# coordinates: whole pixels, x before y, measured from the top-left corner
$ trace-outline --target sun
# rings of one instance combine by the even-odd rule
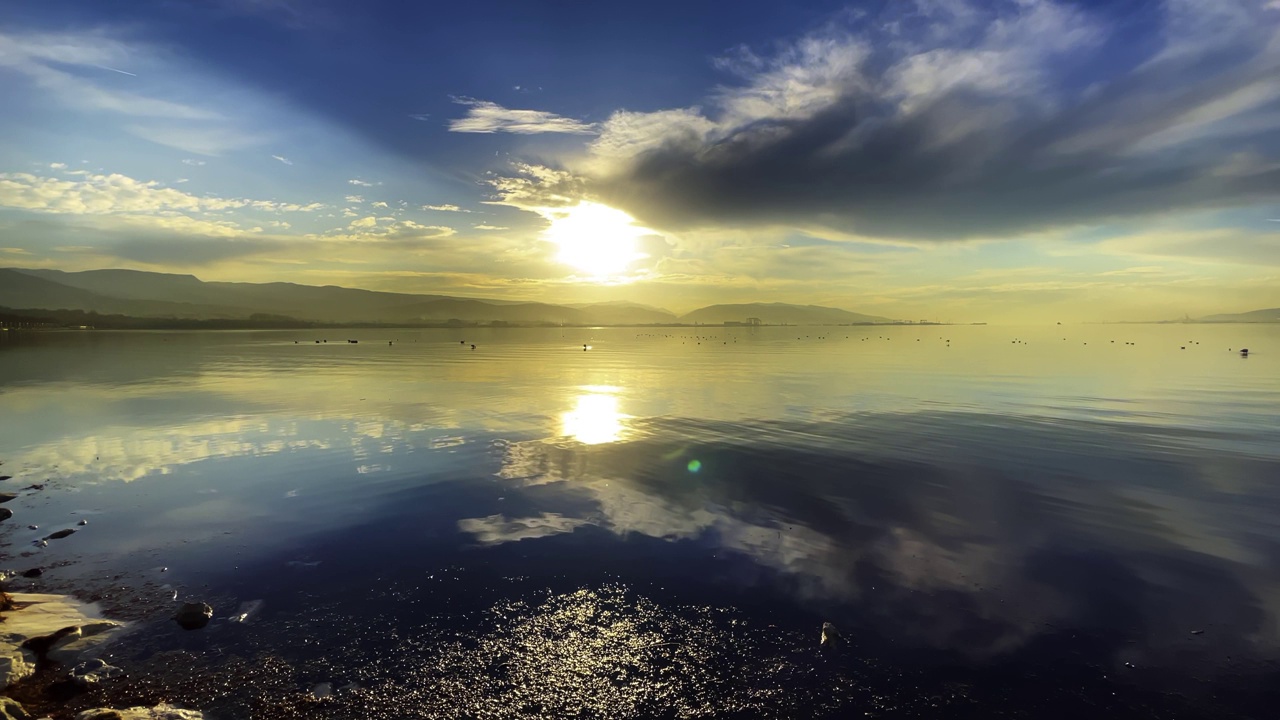
[[[603,278],[626,272],[631,263],[646,256],[637,252],[636,243],[641,236],[652,233],[649,229],[636,225],[635,219],[623,211],[598,203],[584,201],[570,208],[552,213],[550,226],[544,231],[544,238],[558,245],[557,260],[580,270],[595,278]]]

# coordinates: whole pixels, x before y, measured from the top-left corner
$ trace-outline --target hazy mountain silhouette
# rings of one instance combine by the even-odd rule
[[[668,310],[629,302],[611,302],[564,305],[362,290],[335,286],[313,286],[285,283],[204,282],[193,276],[129,270],[99,270],[74,272],[40,269],[0,268],[0,306],[14,309],[73,310],[147,318],[171,318],[205,320],[243,319],[257,314],[321,323],[444,323],[453,320],[470,323],[641,325],[679,322],[716,324],[756,317],[766,324],[819,324],[865,322],[892,322],[887,319],[826,307],[773,304],[714,305],[678,318]]]
[[[744,322],[749,318],[758,318],[763,324],[791,324],[800,325],[895,322],[890,319],[833,308],[810,305],[803,306],[780,303],[750,303],[746,304],[721,304],[705,307],[686,314],[678,318],[681,323],[721,324],[725,322]]]
[[[1222,314],[1213,315],[1197,319],[1196,322],[1213,323],[1280,323],[1280,308],[1272,308],[1240,313]]]

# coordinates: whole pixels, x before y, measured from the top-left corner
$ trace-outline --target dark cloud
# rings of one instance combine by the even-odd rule
[[[1218,12],[1205,3],[1169,3],[1159,46],[1129,69],[1089,84],[1079,77],[1088,54],[1119,54],[1121,38],[1074,41],[1052,51],[1037,46],[1074,31],[1075,16],[1059,12],[1032,22],[1019,17],[1016,38],[990,36],[970,48],[914,47],[877,71],[867,60],[855,72],[833,73],[831,56],[858,47],[858,38],[830,41],[798,57],[785,55],[744,87],[723,92],[713,130],[691,140],[687,115],[683,127],[645,127],[646,138],[631,128],[623,141],[610,136],[608,123],[599,146],[644,148],[588,171],[590,192],[660,229],[755,225],[820,226],[877,237],[944,239],[1009,235],[1161,212],[1241,206],[1276,197],[1280,186],[1280,12],[1243,0],[1223,3],[1229,16],[1196,26],[1195,17]],[[745,117],[734,108],[762,98],[772,104],[768,111]],[[808,101],[804,112],[773,110]],[[629,128],[644,125],[631,115]]]

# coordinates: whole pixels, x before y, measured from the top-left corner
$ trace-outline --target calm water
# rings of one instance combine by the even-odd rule
[[[127,699],[175,698],[234,717],[957,717],[1273,718],[1280,682],[1280,326],[1121,326],[242,332],[0,334],[0,474],[16,476],[0,489],[26,488],[1,530],[8,569],[46,568],[35,588],[79,592],[140,621],[111,659],[132,673],[112,691]],[[166,620],[175,596],[214,603],[216,621],[201,632],[183,633]],[[842,647],[818,649],[824,620],[841,628]],[[79,532],[40,549],[30,541],[64,526]],[[336,689],[329,699],[310,695],[319,682]]]

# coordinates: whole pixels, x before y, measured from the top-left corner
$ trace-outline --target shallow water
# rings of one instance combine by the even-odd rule
[[[47,482],[8,504],[16,516],[1,525],[9,569],[46,568],[37,588],[75,591],[145,619],[111,659],[132,672],[118,692],[133,697],[166,696],[240,717],[1014,717],[1264,717],[1280,698],[1280,326],[1131,326],[550,329],[0,334],[0,469],[7,491]],[[215,604],[215,623],[190,634],[164,620],[174,594]],[[842,647],[818,650],[824,620],[841,628]],[[210,682],[182,684],[163,671],[194,668]],[[41,549],[29,543],[65,526],[78,532]],[[329,682],[336,694],[316,701],[308,691]]]

